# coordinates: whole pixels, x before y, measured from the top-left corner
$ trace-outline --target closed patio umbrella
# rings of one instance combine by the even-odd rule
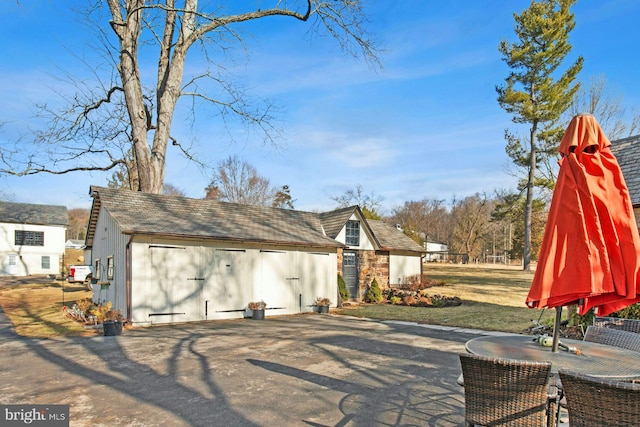
[[[640,301],[638,285],[640,281],[640,239],[628,190],[618,163],[609,148],[611,144],[592,115],[583,114],[574,117],[569,125],[559,146],[560,166],[535,273],[526,302],[529,307],[557,307],[553,351],[557,351],[558,333],[561,308],[566,305],[578,304],[581,316],[593,307],[598,315],[603,316]]]

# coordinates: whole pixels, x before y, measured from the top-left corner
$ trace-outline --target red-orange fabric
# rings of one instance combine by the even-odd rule
[[[529,307],[554,307],[580,303],[578,312],[583,315],[593,306],[598,314],[603,316],[640,301],[638,285],[640,281],[640,239],[627,187],[616,159],[609,149],[611,144],[592,115],[581,115],[575,117],[568,126],[559,148],[561,156],[560,167],[534,277],[526,302]]]

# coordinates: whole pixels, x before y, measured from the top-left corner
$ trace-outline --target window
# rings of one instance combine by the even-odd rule
[[[15,230],[15,245],[26,246],[44,246],[44,232],[31,231]]]
[[[43,270],[47,270],[50,269],[50,256],[42,256],[41,259],[41,267]]]
[[[347,221],[346,226],[346,239],[345,244],[352,246],[359,246],[359,235],[360,227],[358,221]]]
[[[109,256],[107,259],[107,280],[113,280],[114,272],[114,263],[113,256]]]
[[[95,275],[94,279],[95,279],[98,281],[100,281],[101,277],[101,273],[100,275],[101,269],[101,264],[100,259],[96,259],[95,262]]]
[[[344,252],[343,255],[343,266],[356,266],[356,254],[353,252]]]

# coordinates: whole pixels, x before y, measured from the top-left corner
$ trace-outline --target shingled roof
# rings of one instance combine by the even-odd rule
[[[317,214],[327,235],[332,238],[336,238],[351,216],[355,213],[358,208],[356,205],[344,208],[338,209],[331,211]]]
[[[48,205],[17,203],[7,202],[0,202],[0,222],[9,223],[25,224],[66,226],[69,222],[67,210],[65,206]]]
[[[380,250],[400,250],[414,252],[426,252],[424,248],[393,226],[380,220],[367,220],[381,247]]]
[[[124,234],[143,234],[234,241],[242,241],[283,244],[298,246],[323,247],[342,247],[343,245],[324,234],[318,214],[307,212],[246,205],[209,200],[154,194],[118,189],[112,189],[92,186],[91,191],[94,201],[91,214],[92,218],[87,239],[88,246],[92,246],[95,229],[95,219],[101,206],[107,210]]]
[[[613,141],[612,142],[611,150],[617,159],[622,171],[626,183],[628,187],[632,203],[634,207],[640,206],[640,135],[630,137]]]

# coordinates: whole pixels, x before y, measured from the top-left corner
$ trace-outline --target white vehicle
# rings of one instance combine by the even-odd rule
[[[92,277],[92,267],[88,265],[70,265],[69,268],[69,274],[67,280],[69,283],[78,282],[84,283],[88,285]]]

